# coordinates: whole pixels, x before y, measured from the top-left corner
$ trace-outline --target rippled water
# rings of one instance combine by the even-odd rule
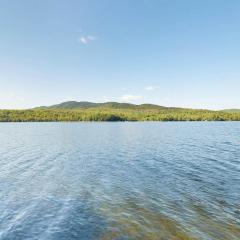
[[[154,123],[147,123],[0,123],[0,239],[45,239],[49,240],[74,239],[148,239],[171,240],[196,239],[217,240],[240,240],[240,122],[210,122]]]

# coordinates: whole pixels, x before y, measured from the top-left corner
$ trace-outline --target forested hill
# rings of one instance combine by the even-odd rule
[[[46,106],[25,110],[0,110],[0,122],[46,122],[53,121],[51,122],[60,121],[240,121],[240,112],[216,111],[183,108],[165,107],[152,104],[146,104],[136,105],[128,103],[109,102],[103,103],[79,102],[71,101],[51,106]]]
[[[69,101],[58,104],[49,106],[44,106],[36,108],[39,109],[84,109],[91,108],[118,109],[178,109],[176,108],[170,108],[162,106],[151,104],[142,104],[138,105],[127,103],[110,102],[100,103],[96,103],[83,101],[79,102],[75,101]]]

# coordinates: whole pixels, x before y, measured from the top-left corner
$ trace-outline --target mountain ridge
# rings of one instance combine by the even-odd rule
[[[47,109],[51,110],[55,109],[57,110],[64,109],[68,110],[87,109],[95,108],[100,109],[123,109],[144,110],[148,110],[146,109],[153,110],[202,110],[215,111],[219,111],[231,113],[239,113],[240,109],[235,108],[229,109],[214,110],[201,108],[203,109],[186,108],[184,107],[171,107],[154,104],[148,103],[138,104],[118,102],[113,102],[115,101],[109,102],[103,102],[99,103],[86,101],[64,101],[66,102],[61,102],[61,103],[48,106],[43,106],[32,108],[35,109]]]
[[[61,103],[48,106],[44,106],[33,108],[36,109],[66,109],[70,110],[79,109],[98,108],[102,108],[121,109],[140,109],[138,110],[145,109],[151,109],[158,110],[156,109],[162,110],[173,109],[171,110],[178,109],[183,109],[185,108],[171,107],[161,106],[159,105],[147,103],[141,104],[123,103],[119,102],[105,102],[99,103],[84,101],[67,101]]]

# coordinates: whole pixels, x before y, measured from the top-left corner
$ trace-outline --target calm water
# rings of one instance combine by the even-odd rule
[[[139,239],[174,240],[192,239],[217,240],[240,240],[240,123],[228,122],[222,123],[218,122],[152,123],[0,123],[0,239],[34,239],[38,240],[89,239]]]

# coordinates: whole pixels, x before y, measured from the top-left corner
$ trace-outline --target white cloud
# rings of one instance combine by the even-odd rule
[[[81,37],[80,39],[79,37],[79,42],[81,42],[83,44],[87,44],[88,42],[86,38],[85,37]]]
[[[150,91],[156,90],[160,88],[156,86],[147,86],[145,89],[145,90]]]
[[[91,35],[86,35],[88,36],[81,36],[78,40],[79,42],[86,45],[87,44],[92,41],[96,40],[96,37]]]
[[[132,101],[142,99],[143,97],[139,95],[126,94],[126,95],[121,96],[121,98],[120,99],[124,101]]]

